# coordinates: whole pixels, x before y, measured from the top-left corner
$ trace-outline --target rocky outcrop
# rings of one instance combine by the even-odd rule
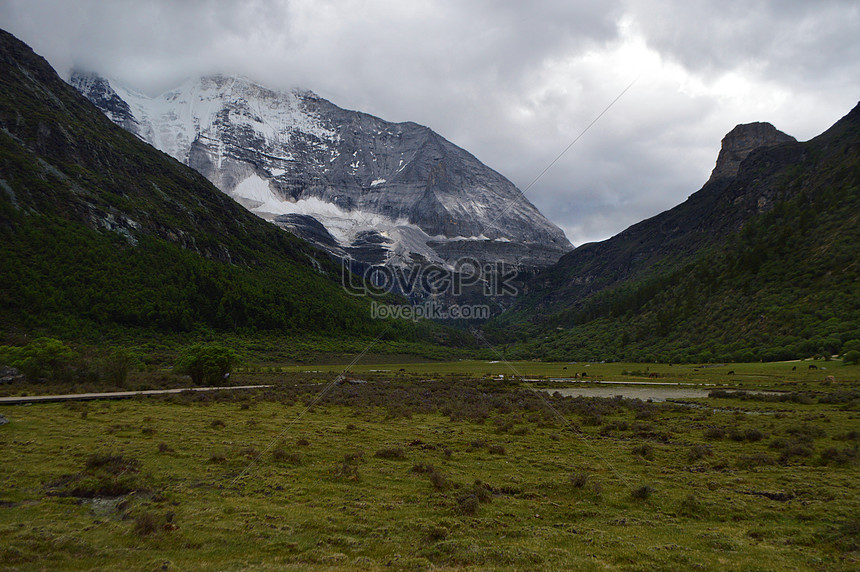
[[[12,367],[6,366],[0,366],[0,384],[13,383],[24,380],[24,375],[20,373],[18,369]]]
[[[783,186],[768,178],[774,173],[804,160],[805,148],[792,137],[781,132],[767,122],[735,126],[722,140],[722,148],[712,175],[702,188],[676,207],[633,225],[611,238],[598,243],[585,244],[562,257],[556,264],[540,273],[526,287],[537,303],[537,313],[575,306],[593,294],[627,281],[635,280],[670,260],[677,262],[692,256],[703,248],[717,243],[738,230],[751,218],[772,208],[775,203],[785,198]]]
[[[734,178],[742,161],[754,150],[783,143],[796,142],[795,138],[778,130],[768,122],[756,122],[752,123],[737,125],[722,139],[721,148],[716,163],[709,180],[714,181],[725,178]]]
[[[114,90],[107,79],[101,77],[96,74],[78,72],[74,75],[75,87],[84,94],[115,123],[119,125],[128,131],[139,135],[139,125],[129,106]]]

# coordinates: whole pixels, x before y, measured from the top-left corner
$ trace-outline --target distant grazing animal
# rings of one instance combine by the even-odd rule
[[[581,377],[582,378],[584,378],[588,377],[587,374],[587,372],[582,372]]]
[[[735,374],[734,370],[730,370],[732,371],[727,372],[727,375],[735,375]]]
[[[651,373],[649,374],[649,378],[658,378],[659,376],[659,374],[655,372],[656,373]]]
[[[827,375],[825,379],[825,382],[835,382],[835,376],[831,375]]]
[[[817,366],[813,364],[814,365],[809,365],[809,370],[817,370],[818,368]]]
[[[567,367],[565,366],[564,365],[563,370],[567,370]]]
[[[796,371],[796,366],[793,366],[792,369],[792,371]]]

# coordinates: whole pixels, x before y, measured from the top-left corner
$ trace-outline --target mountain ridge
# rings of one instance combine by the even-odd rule
[[[412,265],[416,256],[421,260],[450,266],[466,245],[481,262],[495,262],[500,253],[508,265],[531,268],[544,267],[572,248],[560,229],[545,219],[511,182],[429,128],[412,122],[391,123],[362,112],[344,110],[307,90],[275,91],[238,76],[206,76],[151,99],[134,93],[105,78],[75,72],[69,81],[119,124],[193,168],[256,213],[280,225],[279,216],[302,215],[317,218],[338,243],[337,250],[324,242],[316,244],[338,255],[377,265],[381,255],[388,264]],[[293,221],[284,226],[313,242],[319,234]],[[354,247],[367,233],[374,233],[375,251]],[[493,253],[486,261],[481,252],[485,243]],[[366,252],[370,259],[359,259]]]
[[[807,142],[790,141],[767,126],[769,143],[747,151],[734,173],[710,178],[703,187],[678,206],[632,226],[604,242],[582,245],[530,281],[527,293],[487,328],[499,342],[520,339],[527,353],[559,359],[615,359],[679,361],[717,356],[727,362],[752,355],[757,359],[784,359],[838,353],[843,342],[860,336],[857,263],[860,226],[854,210],[860,206],[860,104],[823,133]],[[546,343],[524,341],[531,337],[541,337]]]
[[[436,330],[430,325],[399,323],[371,319],[369,300],[346,294],[341,284],[341,269],[319,250],[260,219],[228,197],[198,173],[148,145],[117,125],[57,75],[47,62],[10,34],[0,29],[0,258],[4,261],[4,277],[0,286],[0,322],[5,336],[13,332],[47,332],[70,338],[164,334],[206,336],[216,332],[265,332],[279,336],[326,336],[332,340],[384,335],[386,340],[418,340]]]

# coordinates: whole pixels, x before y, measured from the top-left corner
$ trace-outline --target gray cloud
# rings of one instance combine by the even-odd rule
[[[704,183],[712,169],[722,136],[738,123],[766,120],[802,140],[820,133],[857,103],[860,86],[860,9],[852,2],[769,1],[673,2],[618,0],[596,3],[565,0],[543,2],[426,0],[414,2],[346,0],[245,1],[7,0],[0,2],[0,25],[31,45],[64,74],[73,64],[94,69],[152,95],[175,86],[187,77],[214,72],[240,73],[275,88],[305,87],[346,108],[359,109],[393,121],[414,121],[430,126],[524,188],[637,76],[637,84],[528,191],[528,197],[576,243],[605,238],[680,202]]]

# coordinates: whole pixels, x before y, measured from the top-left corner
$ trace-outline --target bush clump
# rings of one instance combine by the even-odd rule
[[[839,466],[843,466],[856,463],[858,460],[858,450],[856,446],[842,448],[832,447],[828,448],[821,452],[820,457],[821,464],[826,465],[831,463]]]
[[[335,465],[331,472],[336,479],[343,480],[360,481],[360,475],[358,469],[358,464],[361,460],[363,456],[361,453],[353,453],[344,455],[343,461]]]
[[[427,474],[432,485],[437,491],[444,491],[450,489],[453,485],[447,476],[446,476],[431,465],[431,467]]]
[[[632,453],[635,455],[647,460],[653,460],[654,456],[654,450],[651,445],[646,443],[647,444],[640,445],[633,448]]]
[[[394,460],[400,460],[405,459],[405,454],[404,450],[400,447],[390,447],[379,449],[374,455],[374,457],[383,459]]]
[[[174,371],[179,374],[190,376],[195,385],[209,384],[218,384],[233,371],[237,358],[236,354],[228,348],[217,345],[196,344],[184,350],[174,366]]]
[[[583,488],[586,484],[590,476],[588,472],[575,472],[570,477],[570,482],[574,488]]]
[[[289,451],[282,446],[277,446],[272,451],[272,459],[276,462],[283,463],[287,463],[295,465],[301,465],[301,457],[299,453]]]
[[[492,502],[492,496],[488,487],[478,479],[474,484],[470,487],[462,494],[457,497],[457,501],[458,511],[462,514],[470,516],[476,514],[481,504]]]
[[[70,377],[73,362],[77,356],[76,352],[59,340],[47,337],[40,337],[21,347],[15,346],[0,346],[0,365],[8,365],[20,370],[28,380],[35,381],[40,379],[65,380]]]
[[[501,455],[505,455],[506,452],[505,447],[499,444],[495,444],[488,447],[488,451],[490,454]]]
[[[761,452],[760,452],[749,455],[741,455],[737,462],[738,467],[744,469],[749,469],[761,466],[773,465],[774,463],[773,459],[768,454]]]
[[[141,488],[139,476],[140,462],[136,459],[119,454],[107,453],[97,453],[88,457],[85,463],[84,470],[74,475],[67,475],[48,486],[52,494],[85,498],[104,497],[115,497],[127,494]]]
[[[161,526],[160,518],[151,512],[145,512],[135,517],[134,521],[133,530],[139,536],[143,537],[152,535],[159,531],[162,525]]]
[[[655,489],[649,485],[642,485],[632,490],[631,494],[634,499],[641,500],[645,500],[651,497],[655,491]]]
[[[694,444],[688,452],[688,461],[691,463],[698,461],[704,458],[704,457],[713,455],[713,451],[709,446],[702,444]]]
[[[715,426],[705,428],[704,435],[705,438],[711,440],[717,440],[722,439],[725,435],[725,431],[723,428]]]

